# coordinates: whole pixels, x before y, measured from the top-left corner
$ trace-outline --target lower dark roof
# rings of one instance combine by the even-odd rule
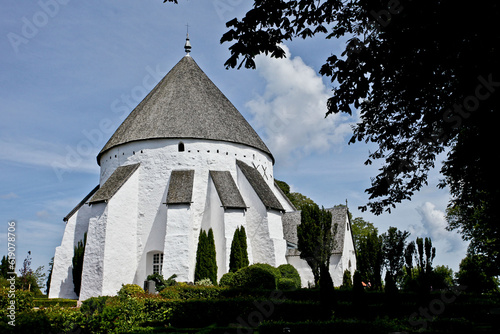
[[[95,203],[107,201],[113,197],[116,193],[125,183],[135,171],[139,168],[140,164],[134,164],[123,166],[118,167],[112,174],[105,182],[102,187],[100,187],[94,195],[89,202],[90,205]]]
[[[167,205],[172,204],[188,204],[192,203],[192,196],[194,177],[194,170],[174,170],[171,174],[169,184],[166,203]]]
[[[335,233],[335,240],[334,245],[333,254],[342,254],[344,246],[346,226],[348,223],[348,210],[346,206],[337,206],[332,208],[326,209],[332,213],[332,233]]]
[[[236,161],[238,167],[239,167],[250,184],[255,191],[262,202],[266,208],[281,211],[285,211],[281,204],[272,191],[261,175],[256,169],[251,167],[243,162],[239,160]]]
[[[83,200],[68,213],[63,219],[63,221],[67,222],[88,200],[93,196],[98,189],[99,189],[100,185],[97,185],[92,191],[85,196]]]
[[[283,232],[285,240],[295,245],[298,245],[297,226],[301,224],[301,211],[294,211],[290,212],[285,212],[282,218]]]
[[[234,180],[229,171],[210,171],[210,175],[213,181],[219,197],[221,201],[222,205],[225,209],[235,208],[240,209],[246,209],[247,207],[238,189]]]

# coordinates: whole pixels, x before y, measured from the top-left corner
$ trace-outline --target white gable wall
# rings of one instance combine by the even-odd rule
[[[106,226],[108,207],[105,203],[97,203],[91,206],[92,213],[89,222],[84,258],[82,277],[81,290],[79,299],[82,300],[97,296],[102,295],[102,290],[103,278],[102,274],[104,258],[104,251],[106,231]]]
[[[214,183],[209,176],[207,195],[207,201],[202,224],[201,229],[208,231],[211,227],[214,234],[214,238],[216,250],[216,260],[218,269],[217,276],[218,280],[226,271],[225,265],[226,261],[226,256],[225,252],[226,248],[225,237],[224,209],[217,193]],[[197,248],[198,237],[196,238],[195,247]],[[194,258],[193,267],[196,265],[196,258]],[[200,231],[194,236],[199,237]],[[211,283],[217,283],[216,281]]]
[[[89,220],[91,216],[91,209],[89,205],[84,205],[68,219],[61,244],[61,245],[56,248],[54,259],[54,265],[52,270],[51,283],[51,287],[49,293],[49,298],[61,298],[76,299],[77,297],[74,291],[72,268],[72,261],[74,254],[74,248],[80,240],[83,240],[85,232],[88,230]]]
[[[347,221],[346,226],[345,236],[342,261],[343,261],[343,269],[351,271],[351,278],[353,278],[354,272],[357,268],[356,255],[354,243],[352,235],[352,228],[349,221]]]
[[[133,282],[138,263],[137,250],[137,227],[138,205],[138,184],[140,172],[142,172],[140,167],[126,182],[108,202],[108,215],[106,223],[106,232],[104,254],[104,265],[102,274],[104,278],[103,283],[102,294],[107,295],[115,295],[119,290],[124,282]]]

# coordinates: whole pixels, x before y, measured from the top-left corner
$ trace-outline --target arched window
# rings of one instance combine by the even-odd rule
[[[154,253],[153,255],[153,259],[152,270],[153,274],[162,274],[163,255],[163,253]]]
[[[184,152],[185,150],[184,142],[183,144],[181,141],[178,145],[178,152]]]

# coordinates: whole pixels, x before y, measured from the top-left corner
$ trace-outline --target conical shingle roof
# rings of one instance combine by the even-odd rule
[[[98,163],[102,155],[108,150],[119,145],[135,141],[165,138],[186,138],[224,141],[242,144],[256,148],[270,155],[274,159],[268,148],[250,125],[233,105],[199,67],[190,55],[185,55],[130,114],[119,127],[97,156]]]

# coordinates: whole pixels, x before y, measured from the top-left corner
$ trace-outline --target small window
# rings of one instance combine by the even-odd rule
[[[349,223],[345,224],[347,225],[347,229],[349,232]]]
[[[153,255],[153,274],[161,274],[162,272],[163,254],[164,253],[156,253],[154,254]]]
[[[185,150],[184,142],[183,144],[181,141],[178,145],[178,152],[184,152]]]

